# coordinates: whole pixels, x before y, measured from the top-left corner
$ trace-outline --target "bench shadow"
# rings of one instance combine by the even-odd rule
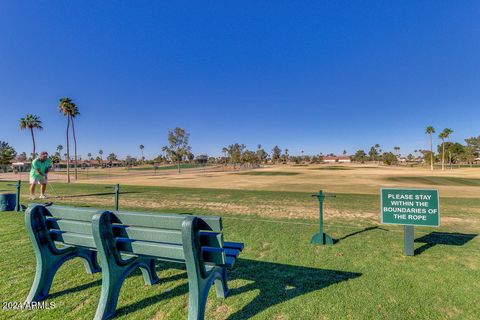
[[[294,298],[319,290],[338,283],[359,277],[361,273],[315,268],[244,259],[238,259],[233,269],[228,272],[229,281],[234,280],[246,280],[250,282],[242,287],[230,289],[227,299],[252,291],[259,291],[258,295],[240,310],[231,315],[226,319],[233,320],[247,319],[271,307]],[[155,294],[129,305],[118,308],[114,318],[119,317],[155,304],[162,300],[166,300],[178,296],[188,294],[188,288],[187,277],[184,266],[176,263],[164,262],[157,262],[157,272],[168,269],[175,269],[185,271],[168,277],[161,277],[161,281],[174,281],[184,279],[184,283],[160,294]],[[101,286],[101,279],[75,287],[52,293],[48,298],[55,298],[65,294],[69,294],[97,286]],[[141,272],[137,270],[129,276],[140,276]],[[148,290],[147,286],[138,290]]]
[[[415,250],[414,253],[416,255],[420,254],[426,250],[433,247],[438,244],[443,245],[447,245],[460,246],[464,245],[476,237],[478,234],[449,233],[439,232],[433,232],[416,239],[415,238],[415,242],[419,243],[423,243],[425,244]]]
[[[331,285],[359,277],[361,273],[322,269],[245,259],[238,259],[233,269],[228,272],[229,281],[234,280],[248,280],[250,283],[238,288],[231,289],[226,299],[230,299],[238,295],[251,291],[259,291],[259,293],[254,299],[241,309],[228,317],[229,320],[234,320],[247,319],[273,306],[299,296],[325,288]],[[180,295],[188,294],[188,284],[185,283],[159,295],[154,295],[136,302],[130,305],[119,308],[116,313],[116,316],[124,315],[157,303],[161,300],[168,299]],[[184,269],[179,264],[160,262],[161,269],[167,268]],[[173,277],[187,279],[186,273],[181,273]]]
[[[81,291],[94,287],[102,285],[102,278],[82,285],[71,288],[66,289],[49,294],[48,297],[49,299],[53,299],[64,295]],[[172,276],[166,277],[161,277],[161,282],[170,281],[174,281],[178,280],[182,278],[186,278],[186,274],[180,273],[182,274],[177,274]],[[138,269],[133,272],[127,276],[127,279],[131,277],[140,276],[142,275],[141,271]],[[167,268],[163,267],[164,268],[157,268],[157,273],[162,272],[160,271],[173,267],[171,266]],[[174,264],[173,266],[179,266]]]
[[[83,194],[67,195],[49,196],[49,199],[62,198],[68,198],[87,197],[98,196],[115,195],[115,193],[113,192],[105,192],[103,193],[95,193]],[[120,195],[125,194],[132,194],[143,193],[140,191],[122,191],[124,192],[120,192]]]
[[[387,229],[385,229],[378,226],[370,226],[372,227],[367,227],[363,229],[346,235],[340,238],[337,238],[333,239],[334,243],[334,244],[340,242],[340,241],[353,236],[366,232],[373,230],[375,230],[390,231]]]
[[[253,290],[260,293],[248,304],[238,311],[228,317],[229,320],[234,320],[247,319],[275,305],[303,295],[309,293],[325,288],[331,285],[359,277],[362,273],[340,271],[283,264],[253,260],[239,259],[234,268],[229,274],[230,280],[248,280],[253,282],[239,288],[231,289],[228,297],[232,297]]]

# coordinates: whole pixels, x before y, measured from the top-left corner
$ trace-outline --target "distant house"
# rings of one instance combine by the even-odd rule
[[[351,161],[350,157],[348,156],[326,156],[323,158],[323,162],[330,163],[350,163]]]

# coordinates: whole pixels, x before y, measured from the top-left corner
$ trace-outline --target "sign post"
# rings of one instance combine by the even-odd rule
[[[115,211],[118,211],[119,209],[119,200],[120,186],[121,185],[117,184],[114,186],[115,198]]]
[[[407,256],[414,256],[414,226],[431,226],[438,227],[440,222],[440,211],[438,190],[428,189],[395,189],[381,188],[381,222],[384,224],[395,224],[404,225],[404,254]]]
[[[325,233],[324,234],[323,212],[323,204],[325,197],[335,197],[335,195],[325,194],[321,189],[318,194],[311,195],[314,197],[317,197],[319,201],[319,232],[314,235],[311,240],[312,245],[313,244],[317,244],[324,245],[326,244],[333,245],[333,240],[330,236]]]

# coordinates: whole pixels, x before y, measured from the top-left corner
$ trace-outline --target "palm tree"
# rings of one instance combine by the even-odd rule
[[[61,145],[57,145],[57,148],[56,149],[59,155],[60,161],[61,159],[61,151],[63,150],[63,146]]]
[[[90,153],[87,154],[88,160],[92,160],[91,157],[92,159],[92,154]]]
[[[395,145],[394,149],[397,153],[397,156],[400,156],[400,152],[398,151],[400,151],[400,147],[396,146]]]
[[[145,146],[141,144],[139,147],[139,148],[141,151],[141,156],[142,154],[141,160],[142,158],[142,162],[143,164],[144,156],[143,151],[144,147]]]
[[[36,152],[36,145],[35,140],[34,133],[33,129],[43,130],[42,123],[42,122],[38,116],[30,114],[28,114],[23,118],[19,119],[20,125],[20,130],[29,129],[31,134],[32,139],[33,147],[32,159],[35,158]]]
[[[75,162],[74,164],[75,176],[75,180],[79,179],[78,178],[77,167],[77,145],[75,129],[74,122],[74,118],[78,115],[80,114],[77,107],[75,103],[72,102],[71,105],[70,115],[72,124],[72,130],[74,142],[74,158]]]
[[[445,146],[445,139],[447,139],[452,132],[454,131],[449,128],[445,128],[439,135],[439,137],[442,141],[442,170],[444,170],[444,166]]]
[[[69,138],[70,124],[72,120],[71,118],[71,114],[73,111],[74,106],[76,107],[73,103],[71,99],[67,97],[66,97],[59,99],[59,103],[58,108],[59,108],[59,112],[63,113],[63,115],[67,117],[66,139],[66,149],[67,171],[67,183],[70,183],[70,159]]]
[[[433,126],[427,126],[425,133],[429,135],[430,139],[430,155],[431,169],[433,172],[433,156],[434,158],[433,149],[432,134],[435,133],[435,130]]]
[[[97,152],[99,153],[102,164],[103,164],[103,159],[102,154],[103,156],[103,150],[101,149]]]
[[[223,154],[224,152],[225,166],[227,165],[227,157],[226,155],[228,151],[228,148],[224,147],[222,149]]]

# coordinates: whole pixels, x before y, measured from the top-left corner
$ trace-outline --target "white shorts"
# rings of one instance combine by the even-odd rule
[[[36,179],[30,178],[30,184],[47,184],[48,182],[48,178],[44,177],[46,178],[38,178]]]

